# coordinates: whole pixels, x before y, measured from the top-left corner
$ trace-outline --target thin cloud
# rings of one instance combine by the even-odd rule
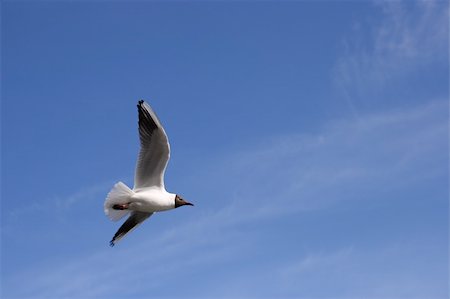
[[[384,1],[376,2],[376,6],[381,12],[380,21],[371,19],[365,23],[357,23],[351,35],[342,41],[343,54],[337,61],[332,74],[332,81],[347,103],[354,115],[358,117],[358,110],[369,102],[370,95],[380,95],[382,91],[410,74],[427,69],[431,65],[439,64],[444,65],[448,64],[448,3],[444,1],[429,1]],[[364,27],[372,28],[370,31]],[[365,34],[369,31],[369,35]]]
[[[405,184],[435,172],[437,164],[421,165],[422,171],[412,176],[407,175],[407,171],[417,166],[425,155],[439,153],[446,144],[444,137],[447,131],[447,116],[448,104],[444,101],[436,101],[407,110],[365,116],[363,121],[337,121],[329,123],[320,134],[314,136],[294,135],[277,138],[266,143],[268,146],[251,150],[233,157],[228,163],[236,163],[233,172],[230,176],[236,179],[228,183],[235,187],[236,197],[249,199],[238,203],[254,210],[254,203],[250,199],[256,199],[262,211],[267,204],[271,213],[322,208],[342,200],[340,188],[344,185],[352,186],[353,190],[345,190],[347,200],[358,199],[361,189],[377,182],[389,181],[390,177],[404,177]],[[244,208],[238,205],[237,210]]]
[[[435,268],[437,263],[433,262],[424,265],[422,260],[415,260],[415,266],[428,270],[428,275],[418,274],[411,262],[418,252],[429,249],[435,251],[434,244],[418,244],[412,240],[408,242],[396,242],[369,249],[363,249],[352,246],[341,248],[328,252],[317,252],[311,253],[297,260],[292,261],[277,269],[279,282],[285,291],[308,292],[313,297],[321,297],[322,290],[337,285],[342,290],[332,297],[336,299],[343,298],[369,298],[373,299],[388,298],[446,298],[446,288],[436,288],[438,279],[439,283],[445,285],[445,270],[442,266],[439,270]]]
[[[31,205],[27,205],[13,210],[5,211],[9,217],[17,217],[36,212],[40,212],[51,209],[56,212],[61,212],[65,211],[70,208],[74,205],[80,202],[85,201],[91,201],[102,192],[106,189],[111,186],[112,182],[105,183],[104,181],[103,183],[93,184],[93,185],[79,190],[71,194],[64,196],[55,196],[51,198],[42,200]]]
[[[91,186],[83,188],[71,194],[64,196],[56,196],[46,199],[40,199],[31,204],[25,205],[15,209],[4,211],[5,219],[2,226],[2,234],[9,234],[14,224],[20,222],[23,217],[34,217],[35,215],[50,214],[54,217],[55,216],[62,218],[71,209],[77,204],[81,203],[85,206],[89,206],[97,201],[98,198],[104,196],[105,192],[113,184],[110,182],[106,183],[95,183]]]
[[[445,176],[446,147],[448,105],[446,101],[436,101],[404,111],[398,111],[365,116],[364,122],[345,120],[331,122],[316,135],[291,135],[268,140],[226,157],[218,157],[214,163],[210,163],[191,175],[192,180],[202,181],[212,190],[223,190],[214,193],[214,199],[207,198],[219,204],[205,205],[194,217],[183,220],[183,225],[156,226],[156,220],[153,227],[158,233],[154,237],[136,236],[127,240],[129,247],[99,249],[97,253],[71,257],[62,267],[60,262],[48,260],[45,267],[26,273],[19,273],[7,281],[6,295],[15,298],[81,298],[124,297],[137,298],[144,292],[153,292],[155,298],[171,296],[166,285],[177,279],[194,276],[198,273],[211,272],[238,258],[238,263],[245,263],[245,259],[258,251],[260,230],[250,229],[255,226],[264,230],[271,222],[289,215],[305,215],[315,210],[328,209],[337,205],[345,206],[358,201],[382,200],[381,195],[390,192],[390,188],[405,187],[420,181],[425,177],[431,178]],[[187,296],[197,297],[228,294],[222,284],[224,278],[236,284],[230,296],[241,295],[244,290],[239,288],[240,284],[245,285],[248,276],[253,281],[268,279],[260,269],[246,267],[243,275],[237,275],[234,280],[225,273],[211,274],[207,285],[191,285]],[[313,258],[308,254],[299,257],[304,269]],[[26,288],[13,289],[12,285],[27,282]],[[256,297],[261,293],[243,293],[249,297]],[[220,173],[220,176],[210,177],[210,173]],[[280,277],[274,279],[281,285]],[[120,276],[120,286],[116,283]]]

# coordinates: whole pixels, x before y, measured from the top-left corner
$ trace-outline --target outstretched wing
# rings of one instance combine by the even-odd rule
[[[130,232],[140,224],[152,215],[154,213],[149,213],[133,211],[129,217],[122,225],[116,233],[110,242],[110,246],[114,246],[116,242],[123,238],[126,234]]]
[[[164,188],[164,175],[167,164],[170,157],[170,147],[167,136],[158,118],[150,106],[145,102],[141,100],[138,104],[139,121],[140,151],[136,167],[135,174],[134,189],[137,189],[147,187],[157,187]]]

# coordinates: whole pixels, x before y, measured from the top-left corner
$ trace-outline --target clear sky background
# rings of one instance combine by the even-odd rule
[[[1,298],[161,298],[448,298],[448,183],[448,118],[449,114],[448,1],[289,1],[285,2],[143,1],[5,1],[1,2],[2,57],[1,122],[2,165],[1,206]],[[132,185],[138,146],[136,102],[140,99],[147,99],[159,116],[171,141],[172,155],[166,174],[166,187],[196,205],[155,215],[111,249],[108,243],[120,224],[109,221],[103,213],[104,197],[117,180]]]

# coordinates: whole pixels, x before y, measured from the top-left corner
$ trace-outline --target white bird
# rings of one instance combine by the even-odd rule
[[[135,171],[134,187],[131,190],[128,186],[121,182],[116,183],[108,195],[104,203],[104,213],[113,221],[117,221],[123,217],[130,213],[130,215],[115,234],[109,244],[112,246],[132,230],[156,212],[164,211],[176,208],[185,205],[193,206],[193,204],[186,201],[179,195],[167,192],[164,185],[164,175],[167,164],[170,157],[170,147],[166,133],[158,118],[150,106],[141,99],[138,103],[139,122],[140,150]]]

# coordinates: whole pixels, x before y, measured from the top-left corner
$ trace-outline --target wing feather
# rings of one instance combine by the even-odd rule
[[[164,175],[167,164],[170,157],[170,147],[166,133],[158,118],[150,106],[142,100],[138,102],[139,128],[140,145],[141,145],[136,167],[135,176],[134,189],[149,187],[155,187],[164,188]]]
[[[153,214],[154,213],[149,213],[133,211],[126,221],[125,221],[119,229],[115,234],[110,242],[110,246],[114,246],[116,242],[117,242],[134,229]]]

